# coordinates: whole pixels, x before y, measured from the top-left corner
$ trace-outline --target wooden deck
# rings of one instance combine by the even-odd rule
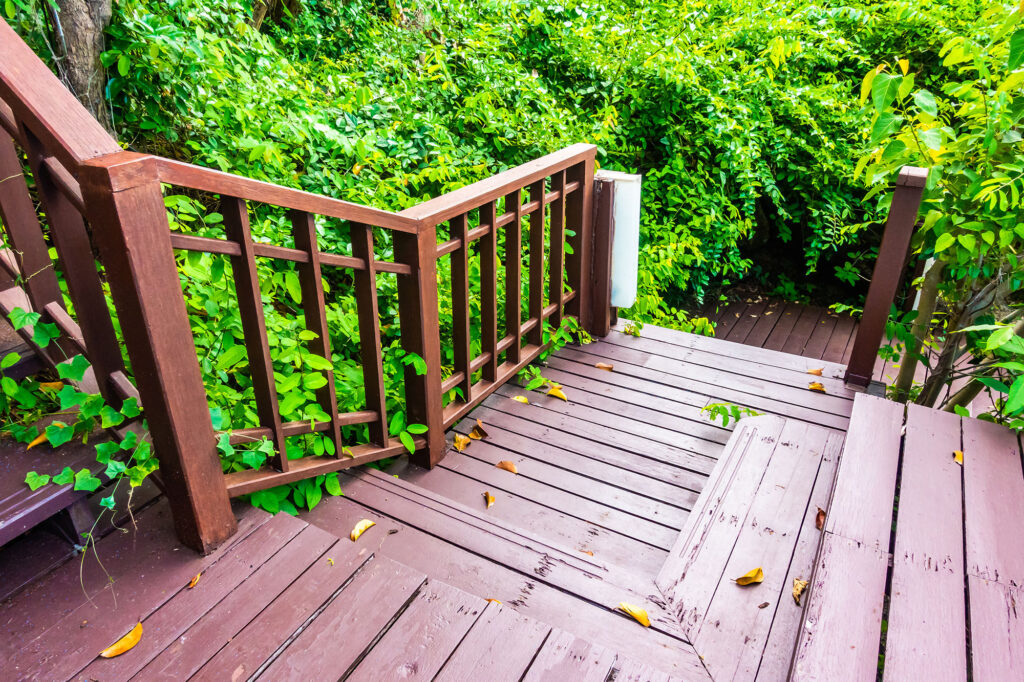
[[[344,497],[330,498],[298,519],[246,510],[239,516],[245,531],[208,558],[174,545],[162,502],[141,515],[139,530],[112,534],[99,543],[99,555],[115,580],[111,588],[94,560],[84,562],[87,597],[77,582],[79,561],[69,562],[15,594],[2,607],[4,678],[197,678],[406,676],[423,679],[501,664],[494,679],[549,678],[565,665],[565,679],[666,679],[709,679],[708,669],[656,581],[732,434],[701,416],[701,408],[713,402],[735,402],[839,438],[848,425],[855,393],[843,387],[841,365],[647,326],[639,339],[616,331],[593,345],[565,348],[550,359],[543,375],[563,385],[568,401],[506,385],[454,429],[465,433],[479,418],[489,435],[460,453],[451,450],[438,468],[425,471],[400,458],[387,473],[368,468],[343,475]],[[113,660],[94,659],[97,652],[129,629],[142,615],[144,641],[130,653]],[[653,624],[647,629],[616,609],[624,601],[646,608]],[[350,529],[363,517],[378,522],[355,544],[346,539]],[[517,475],[494,466],[504,459],[516,463]],[[823,382],[826,394],[807,390],[811,380]],[[200,570],[205,574],[193,590],[184,587]],[[614,365],[611,372],[595,368],[597,361]],[[487,509],[483,493],[494,495],[495,504]],[[512,399],[526,394],[529,405]]]

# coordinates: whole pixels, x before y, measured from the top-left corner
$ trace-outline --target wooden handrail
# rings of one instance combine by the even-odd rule
[[[908,166],[900,170],[864,307],[862,318],[859,325],[845,376],[846,383],[867,387],[871,382],[875,364],[882,342],[889,313],[904,274],[904,268],[928,174],[926,169]]]

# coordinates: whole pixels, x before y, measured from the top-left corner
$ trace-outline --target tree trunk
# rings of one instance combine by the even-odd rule
[[[66,84],[79,100],[107,130],[113,134],[112,122],[105,94],[107,77],[99,56],[105,49],[104,32],[111,19],[111,0],[54,0],[58,12],[54,20],[57,46],[64,52],[62,76]]]
[[[277,0],[255,0],[253,7],[253,11],[250,24],[255,31],[259,31],[263,22],[267,15],[271,13],[277,3]]]
[[[927,274],[920,290],[920,298],[918,306],[918,315],[912,326],[913,341],[906,348],[895,385],[896,400],[900,402],[906,401],[913,383],[915,372],[923,346],[924,340],[930,331],[937,300],[938,288],[942,281],[942,275],[945,268],[945,263],[941,261],[935,261],[932,265]]]

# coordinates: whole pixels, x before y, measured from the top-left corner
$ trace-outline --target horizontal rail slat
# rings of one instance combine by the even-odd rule
[[[299,436],[322,432],[330,430],[331,426],[329,422],[317,422],[311,425],[310,421],[293,421],[282,424],[282,431],[285,437]],[[273,434],[269,428],[259,427],[250,427],[236,430],[220,432],[230,434],[230,443],[234,445],[253,442],[265,438],[270,438]],[[343,426],[370,423],[378,419],[377,412],[364,410],[338,414],[338,425]]]

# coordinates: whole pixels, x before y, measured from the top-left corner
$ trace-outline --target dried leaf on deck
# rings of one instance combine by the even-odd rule
[[[628,603],[626,602],[620,602],[619,607],[621,610],[632,617],[645,627],[650,627],[650,620],[646,610]]]
[[[523,404],[529,404],[529,401],[527,397],[522,395],[518,395],[513,397],[513,401],[514,400]]]
[[[497,605],[502,605],[502,603],[499,599],[489,598],[485,601],[492,603],[499,604]]]
[[[818,507],[815,519],[815,525],[817,530],[822,530],[826,517],[826,512],[822,508]]]
[[[759,604],[758,608],[761,609],[763,609],[769,606],[770,605],[769,602],[764,602],[760,604]]]
[[[494,496],[487,491],[486,490],[483,494],[486,504],[486,508],[490,508],[494,504],[495,500]]]
[[[45,433],[42,433],[31,441],[28,445],[26,449],[30,449],[42,443],[47,441],[47,437]]]
[[[581,549],[579,551],[592,557],[594,556],[594,552],[589,550]]]
[[[958,450],[953,452],[953,457],[956,462],[962,466],[963,464],[963,452]]]
[[[735,579],[736,583],[741,586],[747,586],[760,583],[763,581],[764,577],[763,568],[758,567]]]
[[[467,446],[471,443],[471,439],[467,436],[460,434],[455,434],[454,437],[453,448],[459,452],[463,452]]]
[[[515,464],[510,461],[505,460],[499,461],[496,465],[496,467],[510,472],[514,474],[518,474],[518,470]]]
[[[800,605],[800,600],[801,596],[809,584],[809,580],[800,580],[799,578],[795,578],[794,580],[792,593],[797,605]]]
[[[818,391],[816,392],[826,393],[826,390],[823,384],[819,382],[812,382],[808,385],[808,389],[812,391]]]
[[[477,418],[476,424],[473,428],[468,435],[470,439],[479,440],[488,437],[488,434],[484,428],[481,420]]]
[[[817,376],[822,376],[823,372],[823,368],[819,368],[815,369],[811,369],[807,370],[807,374]]]
[[[599,362],[595,364],[595,368],[610,372],[614,370],[614,366],[611,364]]]
[[[549,395],[563,400],[567,402],[567,397],[560,387],[554,386],[546,393]]]
[[[60,390],[64,387],[64,383],[61,381],[55,381],[51,382],[39,382],[39,388],[45,391],[55,392]]]
[[[354,542],[367,530],[373,526],[376,525],[374,521],[367,519],[363,519],[356,524],[350,534],[350,539]]]
[[[187,587],[191,589],[195,587],[201,578],[203,572],[200,572],[193,577],[189,583]]]
[[[101,652],[99,655],[104,658],[112,658],[120,655],[130,650],[137,645],[140,640],[143,633],[143,627],[140,621],[134,627],[131,631],[109,647]]]

